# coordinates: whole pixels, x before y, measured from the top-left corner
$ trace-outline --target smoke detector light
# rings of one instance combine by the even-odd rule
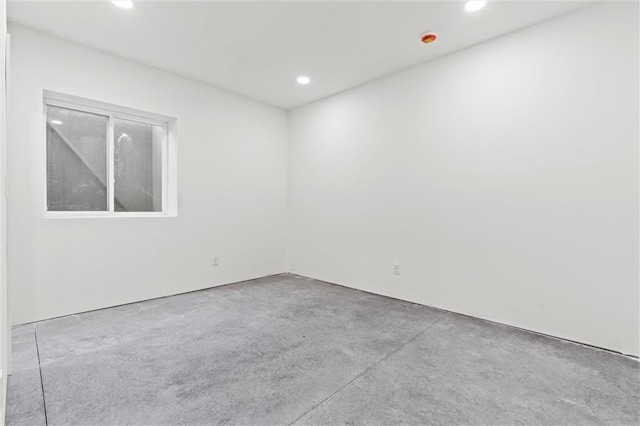
[[[465,5],[465,10],[470,12],[477,11],[481,9],[486,5],[487,1],[483,0],[469,0]]]
[[[309,77],[307,76],[298,76],[296,80],[298,84],[302,85],[306,85],[310,83],[311,81]]]
[[[131,9],[133,6],[133,2],[130,0],[112,0],[113,3],[117,6],[121,8],[127,9]]]
[[[425,33],[421,38],[422,43],[428,44],[431,43],[437,39],[437,35],[434,33]]]

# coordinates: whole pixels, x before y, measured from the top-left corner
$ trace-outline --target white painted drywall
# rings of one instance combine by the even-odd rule
[[[560,1],[492,1],[479,16],[466,13],[459,1],[151,1],[136,1],[133,10],[123,12],[106,1],[14,1],[8,6],[10,20],[58,37],[167,70],[285,108],[292,108],[459,49],[533,24],[582,6],[582,0]],[[418,37],[427,29],[435,30],[447,41],[423,50]],[[314,83],[302,89],[295,87],[295,76],[307,73],[311,75]]]
[[[9,276],[13,323],[17,324],[279,273],[285,270],[285,236],[287,137],[286,113],[281,110],[167,73],[49,37],[21,27],[9,25],[12,38],[12,92],[9,135]],[[178,218],[113,218],[43,219],[45,181],[45,141],[43,121],[43,93],[44,89],[176,117],[178,137]],[[220,256],[220,266],[212,267],[214,253]]]
[[[7,39],[6,1],[0,0],[0,376],[0,424],[5,424],[6,404],[7,376],[10,372],[11,359],[10,346],[10,326],[9,322],[7,296],[8,296],[6,275],[7,271],[7,263],[6,237],[7,231],[6,222],[7,218],[5,196],[6,148],[6,117],[7,83],[6,66],[8,53],[6,49]]]
[[[638,4],[599,4],[444,57],[290,112],[290,269],[296,273],[402,299],[430,305],[628,353],[638,355],[638,123]],[[401,275],[392,275],[392,263],[400,263]]]

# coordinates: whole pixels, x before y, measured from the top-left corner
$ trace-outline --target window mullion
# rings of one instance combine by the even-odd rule
[[[169,183],[168,179],[169,173],[169,157],[168,126],[165,124],[163,124],[163,139],[161,147],[162,153],[161,167],[162,167],[161,175],[162,187],[161,193],[162,199],[162,212],[167,214],[168,210],[168,193],[169,195],[168,187]]]
[[[108,162],[107,166],[108,174],[108,190],[109,212],[114,215],[115,212],[115,178],[114,169],[115,155],[114,132],[114,115],[110,113],[108,123]]]

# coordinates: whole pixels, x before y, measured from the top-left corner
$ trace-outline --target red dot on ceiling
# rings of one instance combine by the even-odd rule
[[[434,33],[427,33],[422,36],[421,41],[426,44],[430,43],[436,40],[437,39],[437,35]]]

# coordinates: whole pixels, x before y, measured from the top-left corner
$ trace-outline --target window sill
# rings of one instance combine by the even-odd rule
[[[143,218],[176,218],[177,214],[166,213],[142,212],[125,212],[121,213],[99,212],[45,212],[44,217],[46,219],[68,219],[91,218],[95,219],[98,218]]]

